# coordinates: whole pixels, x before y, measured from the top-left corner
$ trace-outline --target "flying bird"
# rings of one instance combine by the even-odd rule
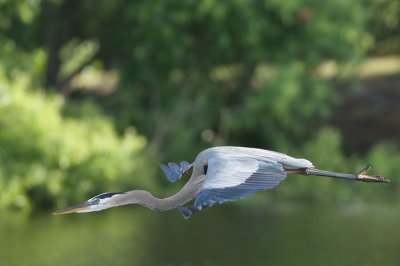
[[[369,165],[360,171],[354,174],[339,173],[316,169],[309,160],[296,158],[277,152],[254,148],[226,146],[208,148],[199,153],[194,162],[190,164],[184,161],[179,164],[174,163],[160,164],[161,169],[170,182],[175,182],[191,171],[191,176],[184,186],[175,194],[166,198],[157,198],[147,191],[141,190],[134,190],[122,192],[103,193],[79,204],[54,213],[55,215],[92,212],[129,204],[139,204],[154,210],[163,211],[178,209],[184,218],[188,219],[191,215],[207,207],[213,206],[214,204],[241,199],[261,190],[269,190],[274,188],[290,174],[295,174],[331,177],[355,181],[383,183],[389,183],[390,181],[381,176],[370,176],[365,174],[372,167]],[[184,205],[194,200],[191,206]]]

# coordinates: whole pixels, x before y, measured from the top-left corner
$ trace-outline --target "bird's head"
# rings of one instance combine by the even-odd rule
[[[112,193],[106,192],[93,197],[81,203],[64,209],[53,213],[53,215],[61,215],[75,213],[82,213],[98,211],[113,207],[115,207],[117,198],[121,195],[125,193],[123,192]]]

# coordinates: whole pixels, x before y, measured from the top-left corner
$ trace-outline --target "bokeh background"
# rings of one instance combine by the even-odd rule
[[[162,1],[58,0],[1,0],[0,5],[0,213],[0,257],[3,265],[310,265],[400,265],[400,228],[400,184],[398,178],[400,166],[400,2],[396,0],[340,0],[330,1],[308,0],[223,1],[211,0]],[[234,145],[264,148],[310,159],[318,168],[352,173],[372,162],[374,174],[380,174],[392,180],[391,184],[361,184],[315,177],[291,176],[275,190],[260,193],[242,201],[213,207],[185,222],[176,211],[157,213],[138,207],[128,206],[99,213],[61,217],[50,216],[52,211],[86,199],[103,191],[121,191],[136,188],[147,189],[157,196],[166,196],[176,192],[183,184],[169,184],[157,166],[159,162],[193,160],[198,152],[205,148],[220,145]]]

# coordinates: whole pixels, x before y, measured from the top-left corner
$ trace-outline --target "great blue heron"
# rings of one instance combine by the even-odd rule
[[[372,166],[368,166],[354,174],[339,173],[316,169],[311,162],[305,159],[299,159],[277,152],[254,148],[223,146],[206,149],[199,154],[193,163],[182,162],[178,165],[172,162],[167,165],[159,164],[169,181],[174,182],[190,171],[192,171],[192,175],[182,189],[172,196],[161,199],[155,197],[149,192],[142,190],[133,190],[124,192],[108,193],[102,193],[82,203],[54,213],[58,215],[62,214],[91,212],[129,204],[139,204],[157,211],[164,211],[177,208],[186,219],[196,212],[215,204],[244,198],[260,190],[267,189],[272,189],[276,186],[289,174],[295,174],[321,176],[325,176],[350,180],[368,182],[390,182],[382,176],[369,176],[365,174]],[[194,198],[194,205],[187,207],[182,206]]]

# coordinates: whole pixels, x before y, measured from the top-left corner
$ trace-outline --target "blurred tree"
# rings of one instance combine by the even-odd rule
[[[370,17],[368,27],[371,31],[375,43],[372,51],[373,53],[382,55],[387,54],[400,54],[400,1],[384,0],[370,0],[371,6]]]
[[[21,104],[5,110],[10,116],[3,123],[10,128],[1,135],[7,148],[2,157],[11,152],[14,160],[31,166],[33,158],[60,158],[61,154],[46,155],[52,138],[67,146],[87,133],[93,139],[101,138],[93,132],[101,131],[103,138],[113,142],[106,154],[118,154],[117,149],[123,149],[126,129],[133,127],[148,140],[148,147],[158,156],[169,160],[190,159],[201,149],[211,145],[230,144],[253,146],[290,152],[314,150],[301,144],[312,146],[318,150],[325,140],[332,144],[332,149],[341,159],[335,133],[318,130],[336,102],[340,100],[327,79],[320,74],[321,64],[334,60],[342,71],[347,70],[339,66],[359,61],[367,52],[380,53],[398,53],[399,5],[397,0],[322,1],[314,0],[281,1],[275,0],[256,1],[178,0],[132,1],[86,0],[78,1],[56,0],[2,0],[0,4],[0,72],[5,74],[1,79],[8,82],[2,101],[14,93],[21,96]],[[64,95],[63,116],[59,106],[50,108],[57,122],[35,120],[31,114],[39,114],[25,106],[40,106],[37,102],[54,102],[39,91],[37,97],[15,88],[22,76],[29,75],[32,82],[24,87],[43,87],[49,94],[56,92]],[[98,154],[95,147],[88,145],[81,148],[94,153],[88,160],[78,161],[65,172],[72,180],[83,173],[95,179],[98,171],[105,173],[101,179],[121,172],[105,169],[103,153]],[[31,170],[14,166],[11,171],[6,167],[0,171],[5,177],[22,168],[26,176]],[[81,133],[71,136],[63,135],[63,127]],[[377,147],[372,153],[372,158],[386,152]],[[25,140],[24,132],[34,132],[33,140]],[[57,164],[45,159],[46,170]],[[93,114],[102,121],[99,126],[92,121]],[[122,160],[114,163],[119,167],[130,162]],[[110,125],[115,125],[121,136],[116,135]],[[323,135],[314,142],[309,141],[317,134]],[[41,195],[48,193],[40,185]],[[17,142],[12,138],[13,134],[19,137]]]
[[[71,92],[72,80],[86,68],[97,61],[102,70],[118,69],[121,82],[111,97],[103,98],[103,107],[116,117],[117,125],[121,131],[128,126],[133,125],[150,139],[150,147],[171,158],[184,155],[187,145],[197,149],[212,144],[236,142],[274,148],[282,143],[293,144],[291,139],[268,131],[276,125],[274,130],[294,134],[294,142],[310,134],[307,130],[321,115],[326,113],[332,103],[326,84],[313,73],[325,59],[334,59],[341,63],[358,59],[370,45],[370,36],[366,28],[369,9],[360,1],[280,1],[233,1],[223,2],[210,0],[196,1],[120,1],[116,2],[87,0],[83,1],[44,0],[35,2],[35,8],[31,8],[30,23],[26,23],[23,15],[10,14],[11,22],[5,33],[22,49],[40,48],[46,51],[44,82],[45,88],[55,88],[66,94]],[[285,103],[271,100],[280,94]],[[289,104],[292,111],[284,111]],[[297,89],[289,84],[299,84]],[[254,113],[266,115],[265,119]],[[262,130],[257,130],[261,120]],[[5,2],[9,5],[17,5],[9,1]],[[288,94],[292,100],[284,99]],[[246,141],[251,133],[252,140]],[[203,142],[199,140],[203,132]],[[29,2],[21,1],[25,6]]]

